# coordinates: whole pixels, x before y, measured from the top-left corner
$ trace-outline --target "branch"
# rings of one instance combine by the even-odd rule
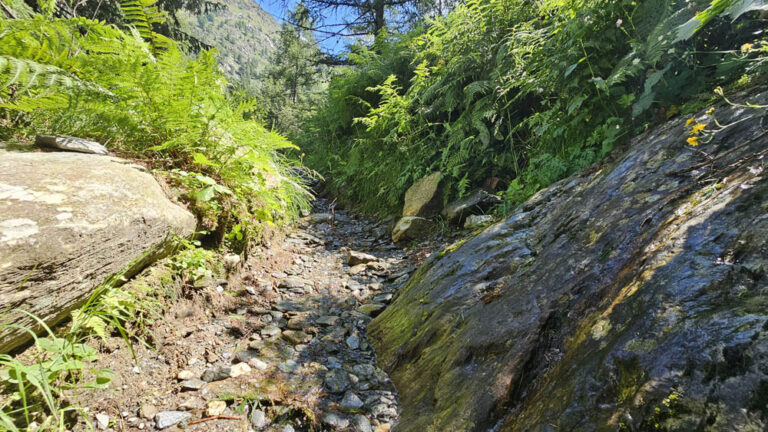
[[[17,17],[11,9],[1,0],[0,1],[0,5],[5,12],[13,19],[18,19]]]

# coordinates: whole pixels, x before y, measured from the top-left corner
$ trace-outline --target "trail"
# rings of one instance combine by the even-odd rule
[[[427,248],[408,252],[390,243],[388,226],[357,219],[340,210],[332,213],[321,199],[315,212],[304,219],[286,238],[274,240],[245,264],[238,282],[219,280],[217,285],[190,299],[181,299],[166,313],[166,321],[156,333],[158,352],[138,346],[136,364],[124,362],[125,349],[117,348],[104,356],[103,361],[116,369],[118,394],[102,395],[88,406],[109,417],[112,430],[184,429],[190,431],[281,431],[335,430],[387,432],[397,422],[399,408],[396,393],[386,373],[377,366],[375,354],[366,337],[366,326],[390,301],[419,261],[427,254]]]

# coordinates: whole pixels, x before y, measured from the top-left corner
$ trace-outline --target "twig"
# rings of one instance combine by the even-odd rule
[[[229,416],[220,415],[216,416],[213,416],[204,418],[194,421],[188,423],[188,425],[193,425],[198,424],[209,421],[214,420],[220,419],[225,420],[241,420],[241,417],[237,416]]]
[[[17,17],[11,9],[1,0],[0,1],[0,5],[9,16],[14,19],[18,19]]]

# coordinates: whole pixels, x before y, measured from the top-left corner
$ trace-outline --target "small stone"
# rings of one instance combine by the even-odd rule
[[[370,377],[370,376],[375,374],[375,367],[369,364],[359,364],[354,366],[353,365],[352,371],[356,374],[365,377]]]
[[[156,414],[155,419],[156,427],[159,429],[164,429],[175,425],[183,421],[190,419],[192,415],[186,412],[178,411],[164,411]]]
[[[206,416],[217,416],[222,414],[226,410],[227,406],[226,402],[217,400],[208,403],[206,411]]]
[[[307,334],[302,331],[287,330],[282,333],[283,338],[295,345],[298,344],[307,343],[312,340],[312,336]]]
[[[352,334],[346,338],[346,343],[349,348],[355,350],[359,348],[359,338],[356,334]]]
[[[241,258],[239,255],[235,254],[227,254],[223,259],[223,261],[225,265],[228,269],[234,269],[241,262]]]
[[[177,379],[180,380],[187,380],[195,378],[195,376],[191,371],[187,370],[181,370],[177,375]]]
[[[379,261],[379,258],[372,255],[366,253],[350,250],[347,252],[346,263],[350,266],[355,266],[361,264],[367,264],[367,263]]]
[[[292,360],[288,360],[284,362],[283,362],[278,365],[278,369],[285,373],[290,373],[295,372],[299,369],[299,365],[296,361]]]
[[[485,226],[493,223],[494,219],[492,215],[471,215],[466,218],[464,225],[464,229],[473,229]]]
[[[230,369],[230,377],[234,378],[242,375],[246,375],[250,373],[252,371],[251,370],[250,366],[246,363],[239,363],[235,365],[233,365]]]
[[[109,427],[109,423],[110,419],[108,415],[104,413],[98,413],[95,415],[96,421],[96,425],[98,429],[105,430]]]
[[[248,361],[249,365],[254,368],[258,370],[265,370],[268,368],[268,364],[262,360],[258,358],[253,358]]]
[[[325,374],[325,385],[328,390],[332,393],[339,394],[343,392],[349,387],[350,383],[349,375],[346,371],[339,369],[335,369]]]
[[[365,264],[361,264],[354,266],[349,269],[348,272],[351,275],[357,275],[362,273],[366,271],[367,268]]]
[[[282,332],[282,331],[278,326],[272,325],[268,325],[262,329],[260,333],[262,337],[266,338],[270,338],[279,336]]]
[[[338,430],[345,429],[349,425],[349,421],[337,414],[333,413],[325,413],[322,417],[322,422],[333,429]]]
[[[240,351],[234,355],[234,359],[239,362],[246,363],[250,362],[251,360],[259,355],[258,351],[251,349]],[[249,344],[249,348],[253,348],[251,346],[252,344],[260,348],[261,347],[260,343],[254,343],[260,341],[255,341],[250,343]]]
[[[318,324],[326,326],[334,326],[338,322],[339,318],[340,317],[334,316],[322,316],[315,320]]]
[[[139,412],[139,416],[142,418],[149,420],[153,419],[157,413],[157,408],[153,405],[149,404],[145,404],[140,407]]]
[[[395,409],[390,407],[386,404],[379,404],[371,407],[371,414],[377,417],[386,417],[393,418],[397,416],[397,413]]]
[[[288,277],[280,282],[278,286],[281,288],[294,289],[304,289],[307,285],[306,281],[298,277]]]
[[[364,404],[362,400],[352,391],[347,391],[344,395],[340,405],[344,410],[349,411],[353,411],[361,408]]]
[[[182,390],[194,391],[199,390],[205,386],[207,382],[203,380],[194,378],[182,382],[181,385]]]
[[[277,431],[280,432],[295,432],[295,429],[290,425],[286,425]]]
[[[187,411],[201,410],[206,408],[205,402],[201,398],[193,397],[186,400],[178,406],[180,408]]]
[[[352,420],[352,426],[355,432],[373,432],[370,421],[366,417],[362,415],[355,415]]]
[[[250,421],[253,427],[257,429],[257,430],[265,427],[269,424],[269,420],[264,411],[256,409],[252,411],[250,417]]]
[[[231,367],[218,366],[206,370],[201,377],[203,381],[210,382],[218,381],[226,379],[230,376],[231,371]]]
[[[392,426],[388,423],[383,423],[376,427],[377,428],[373,431],[376,432],[390,432]]]

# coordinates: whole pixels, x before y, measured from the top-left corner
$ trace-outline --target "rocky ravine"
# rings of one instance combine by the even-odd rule
[[[117,338],[104,345],[98,366],[114,368],[116,375],[110,390],[84,394],[77,404],[88,407],[95,421],[102,420],[106,428],[119,431],[155,429],[201,431],[281,431],[337,430],[386,432],[398,420],[399,405],[389,377],[376,365],[375,355],[366,337],[366,324],[383,309],[423,255],[421,251],[406,252],[390,243],[388,224],[372,224],[338,212],[313,214],[284,240],[273,239],[271,246],[256,252],[241,271],[242,280],[216,280],[187,289],[185,296],[176,300],[154,330],[154,351],[135,344],[137,362],[131,362],[127,346]],[[218,414],[226,417],[198,421]]]
[[[391,305],[368,326],[381,366],[389,372],[399,393],[402,410],[397,431],[514,431],[767,430],[768,421],[768,184],[765,180],[768,148],[764,111],[720,104],[715,113],[721,125],[731,125],[694,149],[685,144],[690,128],[683,117],[636,137],[616,160],[596,172],[573,176],[537,194],[506,220],[436,256],[410,279]],[[749,102],[766,104],[768,92],[749,93]],[[702,112],[695,119],[714,129],[713,118]]]

